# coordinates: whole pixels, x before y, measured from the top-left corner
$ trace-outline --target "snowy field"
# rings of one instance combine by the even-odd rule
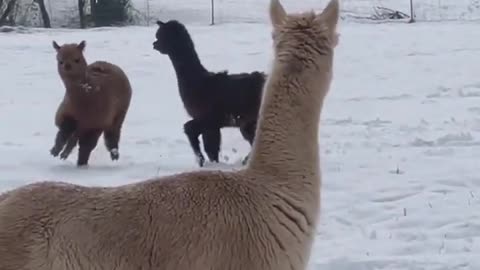
[[[144,26],[154,24],[157,19],[164,19],[181,18],[184,22],[192,24],[209,24],[211,20],[211,0],[130,0],[131,6],[129,13],[134,25],[140,25]],[[416,21],[423,21],[480,20],[480,0],[413,0],[413,8]],[[265,23],[269,20],[264,11],[268,6],[269,0],[213,0],[215,21],[219,23]],[[410,0],[341,0],[341,16],[345,19],[355,20],[368,18],[375,14],[375,7],[387,8],[410,14]],[[78,0],[44,0],[53,28],[68,26],[75,28],[79,27],[78,10]],[[38,8],[32,9],[32,0],[16,0],[19,5],[16,20],[17,24],[27,26],[43,26]],[[283,0],[282,3],[291,11],[298,11],[313,8],[317,10],[326,5],[327,0]]]
[[[310,265],[310,270],[429,270],[480,269],[480,239],[480,177],[478,171],[480,163],[480,34],[477,23],[439,23],[397,24],[340,24],[341,40],[336,55],[334,80],[322,117],[320,140],[323,176],[321,220]],[[112,186],[139,181],[151,177],[198,169],[182,128],[188,118],[179,98],[174,71],[168,58],[151,49],[156,27],[130,27],[121,29],[67,30],[36,30],[31,33],[0,33],[0,70],[2,85],[0,92],[0,191],[41,180],[60,180],[79,184]],[[113,62],[124,68],[130,78],[134,91],[131,107],[125,123],[120,146],[120,162],[111,162],[101,140],[93,153],[88,170],[75,168],[76,150],[66,162],[48,155],[56,132],[52,118],[65,90],[56,71],[55,54],[51,44],[52,39],[60,43],[87,40],[86,56],[89,61],[101,59]],[[188,25],[203,64],[211,70],[228,69],[232,72],[268,69],[271,56],[270,27],[266,24],[250,24],[232,23],[215,26]],[[208,164],[205,169],[240,169],[239,162],[250,149],[236,129],[227,129],[223,131],[222,165]]]

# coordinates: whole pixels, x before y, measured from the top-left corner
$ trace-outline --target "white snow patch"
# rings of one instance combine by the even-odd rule
[[[478,171],[480,156],[480,99],[469,92],[480,91],[478,69],[480,61],[480,32],[476,23],[450,23],[390,24],[356,24],[346,23],[341,26],[341,40],[336,54],[334,82],[324,108],[320,138],[323,176],[321,217],[309,269],[328,270],[418,269],[427,270],[479,269],[480,235],[480,182]],[[0,33],[0,72],[3,76],[0,99],[0,190],[6,190],[31,182],[49,179],[89,185],[118,185],[135,182],[151,177],[199,169],[182,129],[183,123],[188,120],[178,94],[175,75],[169,59],[153,50],[152,45],[156,27],[105,28],[81,31],[47,30],[24,34]],[[94,151],[88,169],[75,168],[76,151],[65,162],[48,155],[56,130],[53,123],[54,114],[64,90],[56,71],[55,55],[50,43],[54,38],[58,43],[87,41],[86,54],[88,61],[108,60],[124,68],[131,80],[134,92],[130,111],[126,119],[119,150],[121,159],[113,163],[102,141]],[[232,72],[268,70],[271,53],[270,27],[266,24],[236,24],[211,27],[189,24],[201,61],[211,70],[228,69]],[[207,164],[206,169],[220,168],[229,170],[239,168],[241,160],[249,152],[249,148],[236,129],[223,130],[222,164]]]

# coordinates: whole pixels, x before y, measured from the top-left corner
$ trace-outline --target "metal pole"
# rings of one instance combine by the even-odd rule
[[[215,24],[215,20],[214,13],[215,12],[214,3],[215,0],[211,0],[211,25],[214,25]]]
[[[146,0],[146,8],[147,9],[146,12],[147,10],[146,18],[147,16],[146,20],[147,26],[149,26],[150,18],[150,7],[149,0]]]
[[[410,17],[411,17],[409,21],[409,23],[411,23],[415,22],[414,15],[414,13],[413,0],[410,0]]]

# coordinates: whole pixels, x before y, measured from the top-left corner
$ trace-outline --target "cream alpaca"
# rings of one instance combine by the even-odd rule
[[[182,270],[305,270],[309,258],[319,212],[320,186],[319,153],[317,141],[319,118],[324,98],[329,88],[332,74],[333,51],[336,41],[336,26],[338,18],[338,0],[332,0],[321,14],[308,13],[295,15],[286,15],[278,0],[272,0],[270,14],[274,28],[273,32],[275,56],[271,76],[267,81],[255,143],[247,168],[238,172],[204,171],[178,174],[113,188],[86,187],[64,183],[46,182],[28,185],[0,195],[0,270],[73,270],[116,269],[120,270],[143,269]]]

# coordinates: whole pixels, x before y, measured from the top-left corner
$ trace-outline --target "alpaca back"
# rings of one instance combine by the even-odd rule
[[[309,236],[303,232],[307,225],[302,219],[295,221],[296,226],[290,226],[296,217],[293,209],[281,192],[272,192],[270,188],[241,172],[229,173],[205,171],[170,176],[115,188],[87,188],[69,184],[45,182],[32,184],[15,190],[0,205],[0,270],[62,270],[107,269],[129,270],[134,269],[219,270],[228,269],[279,270],[302,269],[307,257],[302,252],[302,245]]]
[[[216,86],[210,88],[217,91],[209,96],[216,98],[215,107],[219,108],[219,110],[228,114],[238,117],[240,121],[255,121],[257,120],[262,97],[263,86],[267,76],[261,72],[257,72],[233,74],[227,74],[226,72],[212,75],[216,77]]]
[[[95,91],[98,87],[98,91],[103,92],[101,96],[102,102],[111,106],[113,112],[116,112],[128,109],[131,99],[132,92],[130,83],[128,77],[120,67],[105,61],[97,61],[87,66],[87,80],[94,90]]]

